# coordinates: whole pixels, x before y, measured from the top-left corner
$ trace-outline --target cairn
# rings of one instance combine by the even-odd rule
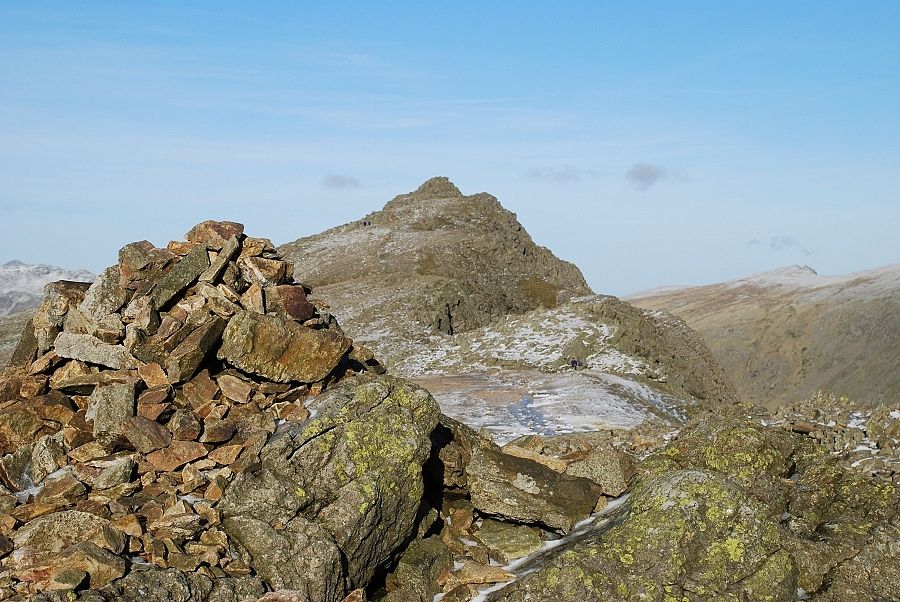
[[[146,241],[132,243],[119,250],[119,263],[105,270],[93,284],[61,281],[47,285],[43,304],[29,324],[7,370],[0,375],[0,599],[48,591],[99,588],[124,575],[131,563],[198,572],[212,578],[248,575],[247,564],[229,555],[216,503],[234,476],[258,466],[260,450],[282,421],[300,421],[310,416],[304,401],[351,374],[384,371],[366,348],[353,344],[333,318],[308,300],[309,288],[294,280],[292,264],[279,258],[270,240],[245,236],[241,223],[207,221],[196,226],[181,240],[161,249]]]

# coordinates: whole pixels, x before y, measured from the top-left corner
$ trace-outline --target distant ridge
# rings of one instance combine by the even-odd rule
[[[789,266],[722,283],[705,286],[655,289],[631,296],[628,300],[641,307],[670,312],[682,318],[701,334],[743,398],[770,406],[803,399],[820,390],[875,403],[900,401],[900,291],[900,263],[844,275],[821,275],[809,266]]]

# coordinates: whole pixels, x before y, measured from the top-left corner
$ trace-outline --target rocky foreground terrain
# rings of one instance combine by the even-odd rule
[[[0,599],[69,600],[333,602],[636,600],[882,601],[900,599],[900,492],[894,456],[900,448],[900,406],[862,411],[850,400],[826,397],[772,412],[711,397],[697,400],[686,426],[658,418],[635,428],[518,437],[500,446],[488,436],[446,416],[427,390],[385,371],[369,349],[350,339],[304,283],[307,278],[263,239],[247,237],[239,224],[207,221],[164,249],[143,241],[122,248],[119,262],[88,286],[66,282],[50,285],[0,381]],[[475,327],[458,344],[473,363],[520,354],[514,341],[493,355],[482,348],[489,340]],[[567,353],[596,368],[616,362],[617,371],[647,370],[611,353],[589,354],[566,343]],[[638,338],[641,329],[609,331],[584,326],[585,339]],[[497,327],[527,334],[535,317],[524,312]],[[608,298],[590,298],[594,313],[630,314]],[[570,323],[572,309],[562,304],[546,330]],[[687,371],[671,381],[686,393],[696,386]],[[545,365],[542,349],[521,361]],[[646,329],[657,325],[638,312],[637,324]]]
[[[806,266],[795,266],[710,286],[663,289],[640,294],[628,299],[633,304],[652,310],[663,310],[679,316],[702,336],[742,399],[774,407],[782,403],[800,401],[820,390],[872,403],[896,403],[900,398],[900,264],[842,276],[822,276]]]

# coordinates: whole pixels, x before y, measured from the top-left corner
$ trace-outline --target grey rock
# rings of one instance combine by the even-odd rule
[[[227,532],[251,555],[251,565],[258,571],[266,571],[268,583],[289,589],[336,592],[318,600],[335,602],[350,589],[367,585],[379,566],[393,556],[416,530],[424,492],[422,465],[431,452],[430,434],[438,421],[439,407],[426,391],[406,381],[386,376],[373,379],[350,380],[316,398],[316,417],[309,422],[289,425],[273,435],[262,450],[260,471],[240,474],[226,491],[220,504]],[[315,558],[303,559],[304,565],[317,561],[340,580],[330,579],[326,587],[317,575],[303,573],[290,563],[290,555],[285,552],[287,563],[270,562],[275,551],[267,551],[259,538],[278,544],[276,537],[293,537],[291,533],[318,551]],[[345,570],[334,566],[333,544],[344,559]],[[267,531],[267,525],[282,524],[286,528],[278,533]],[[252,550],[258,549],[261,555],[254,559]],[[300,549],[293,542],[290,549]]]
[[[136,404],[135,384],[131,383],[114,383],[97,386],[88,401],[87,418],[93,420],[95,438],[102,442],[111,442],[117,439],[123,432],[123,423],[135,416]]]
[[[748,497],[738,485],[721,475],[704,471],[689,470],[673,472],[645,482],[633,494],[627,505],[611,520],[553,551],[549,557],[539,558],[533,571],[488,598],[495,602],[556,602],[560,600],[681,600],[686,596],[691,599],[787,602],[796,600],[797,569],[789,553],[783,548],[779,528],[763,506]]]
[[[94,336],[87,334],[74,334],[67,332],[62,332],[57,337],[55,343],[55,351],[60,357],[77,360],[119,370],[126,367],[130,364],[130,356],[123,345],[114,345],[106,343]]]
[[[576,523],[590,515],[602,493],[602,487],[587,479],[558,473],[537,462],[503,453],[495,446],[484,446],[474,447],[465,470],[473,505],[481,512],[519,522],[544,525],[549,528],[564,533],[570,532]]]
[[[198,245],[189,252],[168,272],[156,282],[151,293],[151,297],[156,308],[161,309],[170,301],[194,282],[210,265],[208,254],[205,245]]]
[[[81,304],[91,284],[83,282],[58,281],[47,285],[44,292],[44,300],[32,319],[39,353],[43,353],[50,349],[65,323],[65,319],[70,309]]]
[[[449,549],[439,536],[432,536],[427,538],[413,541],[402,554],[394,571],[387,580],[388,595],[384,598],[384,602],[431,602],[436,594],[441,591],[438,580],[442,572],[449,570],[453,565],[453,560]]]
[[[188,335],[172,352],[167,359],[165,366],[167,375],[171,383],[179,383],[190,379],[197,371],[201,364],[216,345],[226,327],[225,321],[221,318],[214,316]]]

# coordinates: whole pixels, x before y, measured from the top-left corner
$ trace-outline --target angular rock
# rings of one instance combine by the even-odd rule
[[[244,371],[256,374],[277,382],[287,382],[296,381],[309,383],[322,380],[335,368],[350,347],[352,341],[332,331],[311,329],[278,317],[243,311],[232,317],[225,329],[217,356]]]
[[[122,433],[122,423],[135,416],[136,403],[134,383],[115,383],[97,387],[91,395],[88,401],[88,419],[93,419],[95,439],[102,442],[113,441]]]
[[[91,283],[64,281],[59,281],[47,284],[44,290],[44,300],[32,319],[35,337],[38,349],[41,354],[52,347],[65,322],[66,316],[70,308],[76,307],[81,304]]]
[[[293,274],[293,268],[290,263],[277,259],[269,259],[261,257],[246,257],[238,259],[237,263],[242,275],[247,282],[260,284],[262,286],[275,286],[286,282]]]
[[[437,580],[444,571],[448,571],[454,565],[449,549],[437,535],[425,539],[413,541],[402,554],[395,570],[388,578],[386,585],[389,593],[384,602],[398,601],[414,601],[429,602],[442,590]]]
[[[193,227],[186,235],[186,240],[190,242],[201,244],[219,250],[229,243],[232,238],[239,239],[243,237],[244,225],[235,222],[207,220]]]
[[[247,403],[250,399],[250,397],[253,392],[253,387],[251,383],[231,375],[226,374],[218,377],[217,382],[225,397],[237,403]]]
[[[170,472],[175,470],[187,463],[208,455],[208,450],[204,444],[191,441],[182,441],[174,440],[168,447],[154,451],[147,456],[147,459],[154,468],[161,471]]]
[[[634,475],[636,463],[631,455],[610,446],[595,448],[570,462],[565,469],[566,474],[587,478],[600,485],[607,496],[616,497],[625,492],[631,479]]]
[[[558,473],[531,460],[508,455],[491,446],[481,446],[473,449],[465,470],[473,505],[483,513],[507,518],[519,522],[541,524],[563,533],[569,533],[576,523],[590,515],[602,493],[601,487],[589,480]]]
[[[219,278],[227,265],[235,256],[240,248],[240,243],[236,235],[227,241],[221,248],[221,250],[215,259],[205,271],[198,278],[199,282],[213,283]]]
[[[215,315],[209,321],[198,328],[185,338],[171,354],[166,362],[166,370],[169,381],[173,383],[183,382],[191,378],[197,371],[204,360],[217,343],[226,327],[225,321]]]
[[[514,525],[493,520],[485,519],[475,533],[474,538],[485,546],[489,551],[492,558],[505,565],[514,560],[526,557],[539,550],[543,544],[541,537],[534,529],[521,525]]]
[[[210,265],[209,258],[205,246],[200,245],[190,251],[168,272],[155,282],[151,295],[154,307],[162,309],[177,295],[183,291],[197,279]]]
[[[60,357],[77,360],[114,369],[121,369],[130,365],[129,356],[124,346],[108,344],[93,336],[86,334],[74,334],[67,332],[62,332],[55,339],[55,351]]]
[[[111,315],[119,311],[128,299],[128,295],[120,283],[119,266],[115,265],[103,271],[90,287],[84,295],[84,299],[78,307],[84,317],[95,326],[99,326]]]
[[[72,571],[77,573],[82,572],[88,575],[88,586],[94,588],[101,588],[125,574],[126,565],[125,560],[115,555],[91,542],[82,542],[67,548],[54,558],[52,565],[56,574]]]

